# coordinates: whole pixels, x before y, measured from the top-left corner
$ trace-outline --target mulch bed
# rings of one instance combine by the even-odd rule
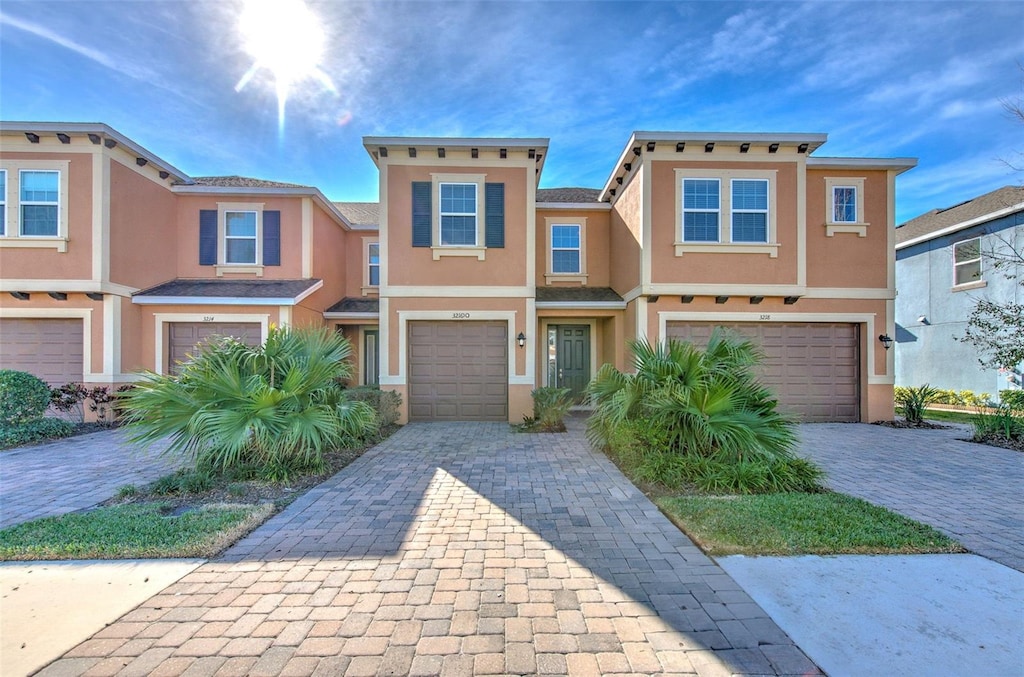
[[[873,422],[871,424],[886,427],[902,429],[950,429],[954,427],[925,421],[915,423],[909,421],[897,419],[898,420],[882,420]]]

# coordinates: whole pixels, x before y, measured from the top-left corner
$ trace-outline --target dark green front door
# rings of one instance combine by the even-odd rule
[[[577,398],[582,398],[591,377],[590,370],[590,325],[558,325],[557,329],[558,339],[556,353],[557,385],[564,388],[569,388]]]

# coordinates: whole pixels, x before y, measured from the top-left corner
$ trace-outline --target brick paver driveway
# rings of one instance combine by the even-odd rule
[[[44,444],[4,451],[0,451],[0,528],[5,528],[25,521],[89,508],[115,495],[119,488],[128,484],[143,485],[171,472],[180,464],[180,460],[160,456],[164,445],[158,444],[145,449],[128,443],[124,431],[110,430],[75,437]]]
[[[1024,480],[1024,453],[963,441],[970,433],[958,428],[935,430],[896,429],[864,424],[808,424],[800,427],[802,441],[800,453],[820,463],[828,473],[828,485],[834,490],[857,496],[933,526],[959,541],[970,551],[1024,572],[1024,503],[1020,500]]]
[[[818,674],[816,668],[751,598],[671,524],[603,456],[589,450],[576,419],[569,435],[514,435],[505,424],[412,424],[299,500],[230,550],[223,559],[203,566],[47,667],[41,674],[151,675],[598,674],[602,673],[763,674]]]

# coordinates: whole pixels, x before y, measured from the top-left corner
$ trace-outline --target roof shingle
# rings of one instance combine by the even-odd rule
[[[328,308],[325,312],[330,313],[379,313],[379,303],[378,299],[372,298],[356,298],[346,297]]]
[[[136,293],[134,297],[186,297],[209,298],[294,298],[315,285],[321,283],[321,279],[279,280],[233,280],[211,279],[175,279]]]
[[[312,188],[309,186],[298,184],[267,180],[255,178],[233,175],[230,176],[192,177],[192,183],[198,185],[218,187],[239,188]]]
[[[1024,202],[1024,186],[1006,186],[996,190],[948,208],[932,210],[901,225],[895,231],[897,244],[928,235],[952,226],[993,213]]]
[[[536,299],[537,303],[550,302],[558,302],[562,303],[583,302],[589,303],[600,302],[608,302],[619,303],[623,302],[623,298],[612,289],[607,287],[536,287]]]
[[[373,202],[334,202],[335,205],[343,215],[352,225],[361,226],[368,226],[379,227],[379,203]]]
[[[544,202],[583,203],[596,203],[601,193],[600,189],[577,187],[563,187],[561,188],[555,188],[537,189],[536,194],[536,202]]]

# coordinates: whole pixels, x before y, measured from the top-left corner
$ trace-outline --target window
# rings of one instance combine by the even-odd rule
[[[768,180],[733,179],[731,182],[732,228],[731,242],[760,243],[768,242]]]
[[[253,211],[225,211],[225,263],[232,264],[257,264],[257,213]]]
[[[719,218],[721,207],[719,179],[683,179],[683,242],[719,242]]]
[[[477,185],[472,183],[440,183],[440,245],[445,246],[477,246]]]
[[[954,286],[963,285],[982,281],[982,266],[980,244],[979,237],[954,244]]]
[[[6,170],[0,170],[0,236],[6,235],[6,225],[7,221],[6,216]]]
[[[20,194],[21,236],[57,237],[59,233],[59,199],[60,175],[59,171],[21,170],[20,175]]]
[[[855,223],[858,221],[857,210],[857,191],[856,187],[850,186],[832,186],[832,221],[836,223]]]
[[[575,224],[569,225],[551,225],[551,258],[552,274],[577,274],[581,272],[581,249],[580,226]]]
[[[380,266],[379,243],[369,243],[367,248],[368,258],[368,284],[371,286],[379,286],[380,282]]]

